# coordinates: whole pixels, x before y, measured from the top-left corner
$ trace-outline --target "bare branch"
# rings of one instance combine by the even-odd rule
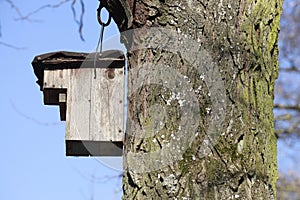
[[[29,14],[24,15],[16,5],[10,0],[4,0],[9,3],[14,10],[15,10],[19,17],[15,20],[24,20],[32,22],[36,22],[40,20],[35,20],[31,19],[32,16],[37,13],[47,8],[57,8],[70,1],[71,0],[63,0],[55,4],[47,4],[40,7],[33,11],[28,13]]]
[[[2,36],[2,29],[1,20],[0,23],[0,39]]]
[[[282,136],[282,134],[286,135],[286,136],[291,134],[298,133],[299,131],[300,120],[299,120],[295,122],[294,123],[290,122],[289,128],[279,129],[274,132],[280,137]]]
[[[40,7],[24,15],[21,11],[18,6],[16,6],[12,0],[5,0],[17,14],[18,16],[18,18],[14,19],[17,21],[22,20],[32,22],[41,22],[41,20],[32,19],[32,16],[45,9],[52,8],[57,8],[69,2],[71,2],[71,0],[62,0],[55,4],[47,4]],[[81,10],[79,20],[77,18],[77,14],[75,9],[75,5],[77,1],[78,0],[72,0],[71,7],[74,21],[75,21],[79,28],[78,30],[80,37],[81,40],[84,41],[83,32],[82,34],[83,26],[83,19],[85,11],[84,2],[83,0],[80,0],[80,4]],[[1,36],[1,26],[0,28],[0,38]]]
[[[81,14],[80,19],[79,30],[80,36],[82,40],[83,42],[84,40],[82,33],[83,25],[83,19],[85,11],[84,3],[83,0],[80,0],[81,6]]]
[[[300,111],[300,106],[296,105],[288,105],[280,104],[276,104],[275,103],[274,108],[278,109],[282,109],[291,110]]]
[[[283,68],[285,67],[281,67],[280,66],[279,71],[286,72],[295,72],[300,73],[300,69],[295,66],[290,66],[292,67],[287,67]]]
[[[109,175],[109,176],[107,175],[99,177],[98,177],[93,174],[88,174],[85,172],[83,172],[77,168],[72,166],[73,170],[77,172],[82,178],[90,182],[101,183],[109,183],[107,182],[114,180],[112,179],[117,179],[122,178],[123,174],[124,173],[120,173],[115,175]]]
[[[42,122],[34,118],[27,115],[22,112],[17,108],[12,100],[10,100],[10,103],[13,109],[16,113],[22,117],[39,125],[44,126],[50,126],[61,125],[61,122],[56,122],[50,123]]]
[[[83,0],[80,0],[81,10],[80,18],[78,21],[77,16],[77,14],[75,8],[76,0],[73,0],[71,4],[71,9],[73,14],[73,18],[75,22],[76,22],[79,27],[79,28],[78,32],[79,30],[80,37],[82,41],[85,41],[82,33],[83,25],[83,19],[85,11],[84,3]]]
[[[18,15],[19,17],[23,17],[23,15],[19,8],[15,5],[13,1],[9,0],[5,0],[11,7],[14,11],[15,9],[15,11]]]
[[[291,120],[292,118],[291,114],[283,114],[285,115],[280,115],[275,117],[276,122],[277,121],[282,120],[280,121],[287,120]]]
[[[64,0],[62,1],[61,1],[56,4],[48,4],[44,5],[33,11],[29,13],[24,17],[27,18],[28,18],[33,15],[39,12],[44,9],[49,8],[57,8],[70,1],[71,0]]]

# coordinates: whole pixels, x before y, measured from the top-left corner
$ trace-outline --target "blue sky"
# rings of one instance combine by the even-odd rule
[[[6,1],[0,1],[0,12],[1,34],[0,42],[4,42],[24,49],[18,50],[0,45],[1,68],[0,81],[1,96],[0,101],[0,120],[1,130],[0,134],[2,142],[0,146],[1,163],[0,168],[0,199],[10,200],[25,199],[39,199],[43,200],[64,199],[82,200],[89,199],[120,199],[121,195],[121,179],[117,177],[121,172],[105,165],[100,161],[94,158],[82,158],[66,157],[64,140],[65,132],[65,123],[59,121],[59,112],[57,107],[44,106],[42,96],[38,86],[35,82],[36,78],[32,69],[31,62],[36,55],[59,50],[86,52],[92,52],[96,47],[99,35],[100,28],[96,19],[96,10],[98,6],[98,1],[85,1],[85,12],[83,33],[86,41],[82,42],[78,34],[78,27],[74,21],[69,3],[55,9],[46,9],[36,14],[31,18],[41,20],[43,22],[14,21],[18,16]],[[287,160],[289,154],[294,153],[286,149],[285,143],[280,143],[279,156],[280,170],[295,167],[295,163]],[[15,0],[21,11],[25,14],[45,4],[56,1],[25,1]],[[118,43],[116,24],[111,24],[105,31],[105,39],[113,37],[112,41]],[[116,163],[110,166],[121,168],[121,158],[108,161]],[[112,48],[112,44],[103,48]]]
[[[98,6],[98,1],[85,1],[85,12],[83,33],[86,41],[82,42],[78,34],[78,28],[73,19],[69,3],[55,9],[46,9],[31,17],[43,21],[38,23],[23,21],[14,21],[18,16],[6,1],[0,1],[1,41],[19,47],[25,47],[21,51],[0,45],[1,68],[0,81],[1,95],[0,102],[1,120],[0,118],[2,144],[0,146],[1,161],[0,170],[0,199],[10,200],[25,199],[40,199],[44,200],[63,199],[83,200],[88,199],[121,199],[121,179],[117,177],[121,172],[107,167],[94,158],[84,158],[66,157],[64,140],[65,130],[65,123],[59,121],[59,112],[57,107],[43,106],[43,98],[38,86],[35,82],[36,78],[32,69],[31,62],[36,55],[59,50],[86,52],[92,52],[96,47],[98,40],[100,28],[96,19],[96,10]],[[45,4],[58,1],[20,1],[16,0],[15,3],[20,9],[25,14]],[[116,24],[111,24],[105,31],[105,39],[117,33]],[[121,168],[120,159],[116,167]]]

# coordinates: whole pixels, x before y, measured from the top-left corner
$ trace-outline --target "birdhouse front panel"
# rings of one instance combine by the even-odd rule
[[[45,105],[58,105],[60,109],[60,119],[66,121],[66,154],[74,156],[122,156],[122,145],[124,129],[124,57],[121,51],[109,51],[104,53],[95,61],[96,56],[81,53],[65,52],[58,52],[36,56],[32,64],[38,78],[38,82],[43,92]]]
[[[124,72],[123,68],[117,69],[96,69],[97,78],[94,80],[94,69],[84,68],[74,75],[70,81],[69,92],[67,96],[67,130],[66,139],[71,141],[75,139],[97,141],[120,141],[120,137],[123,137],[124,113],[123,103],[124,95]],[[113,79],[108,78],[107,74],[107,70],[113,70],[115,74]]]

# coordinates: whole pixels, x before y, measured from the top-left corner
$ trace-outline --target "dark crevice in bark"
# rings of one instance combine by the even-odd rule
[[[129,185],[135,188],[139,188],[140,187],[136,184],[135,183],[133,180],[131,175],[130,172],[125,173],[127,174],[128,181]]]
[[[157,137],[156,140],[160,148],[161,149],[162,149],[162,145],[159,139]]]
[[[220,160],[224,165],[226,170],[228,171],[229,168],[227,163],[226,160],[224,160],[222,156],[219,152],[217,148],[218,147],[213,146],[213,147],[210,146],[211,151],[216,153],[216,154]]]
[[[238,139],[237,138],[237,143],[241,142],[244,138],[244,134],[240,135]]]
[[[231,102],[231,104],[235,104],[236,103],[236,99],[235,101],[232,96],[230,91],[228,90],[226,90],[226,94]]]
[[[245,179],[244,176],[241,176],[238,180],[238,184],[236,188],[232,188],[234,192],[238,192],[238,190],[243,183]]]

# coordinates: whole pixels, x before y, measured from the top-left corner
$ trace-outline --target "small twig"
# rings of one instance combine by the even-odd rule
[[[80,0],[81,6],[81,12],[80,19],[79,30],[80,36],[82,41],[84,41],[83,34],[82,35],[83,23],[83,19],[85,11],[84,3],[83,0]]]
[[[23,17],[23,15],[20,10],[13,2],[14,1],[9,0],[5,0],[11,7],[14,11],[15,9],[16,14],[17,13],[19,17]]]
[[[1,20],[0,23],[0,39],[2,36],[2,29]]]
[[[12,100],[10,100],[10,102],[11,106],[16,113],[27,120],[31,121],[39,125],[44,126],[50,126],[61,125],[61,123],[59,122],[50,123],[42,122],[34,118],[27,115],[22,112],[17,108]]]
[[[284,115],[280,115],[275,117],[275,121],[280,121],[278,120],[282,121],[287,120],[291,120],[292,118],[291,114],[282,114]]]
[[[274,108],[278,109],[282,109],[291,110],[300,111],[300,106],[296,105],[288,105],[280,104],[276,104],[275,103]]]
[[[31,22],[41,22],[41,20],[31,19],[30,17],[33,15],[46,8],[56,8],[69,1],[70,0],[65,0],[60,2],[57,4],[52,5],[50,4],[44,5],[33,11],[28,13],[29,14],[24,15],[21,11],[18,6],[16,6],[14,2],[10,0],[5,0],[17,14],[18,16],[19,17],[15,19],[16,21],[23,20]]]
[[[104,176],[98,177],[92,174],[88,174],[85,172],[83,172],[77,168],[73,166],[71,166],[73,169],[74,170],[83,178],[88,181],[96,183],[107,183],[112,180],[115,179],[117,179],[122,178],[123,174],[123,173],[118,174],[116,175]]]
[[[285,128],[276,130],[275,132],[280,138],[280,134],[281,135],[283,134],[287,136],[293,134],[299,135],[298,131],[299,131],[300,120],[299,120],[295,122],[294,123],[290,122],[292,124],[288,127],[290,128]]]
[[[287,133],[292,133],[296,131],[297,130],[299,125],[300,125],[300,120],[297,121],[291,125],[289,129],[285,130],[289,132]]]
[[[300,69],[295,66],[290,67],[284,68],[280,67],[279,70],[279,71],[286,72],[295,72],[300,73]]]
[[[27,48],[23,47],[19,47],[6,43],[5,43],[1,41],[0,40],[0,45],[11,48],[17,50],[24,50]]]
[[[73,18],[76,23],[79,27],[79,28],[78,32],[79,30],[80,37],[82,41],[85,41],[82,33],[83,25],[83,19],[85,11],[84,3],[83,0],[80,0],[81,8],[81,14],[79,20],[77,18],[77,13],[75,9],[76,0],[73,0],[71,4],[71,11],[72,9]]]

